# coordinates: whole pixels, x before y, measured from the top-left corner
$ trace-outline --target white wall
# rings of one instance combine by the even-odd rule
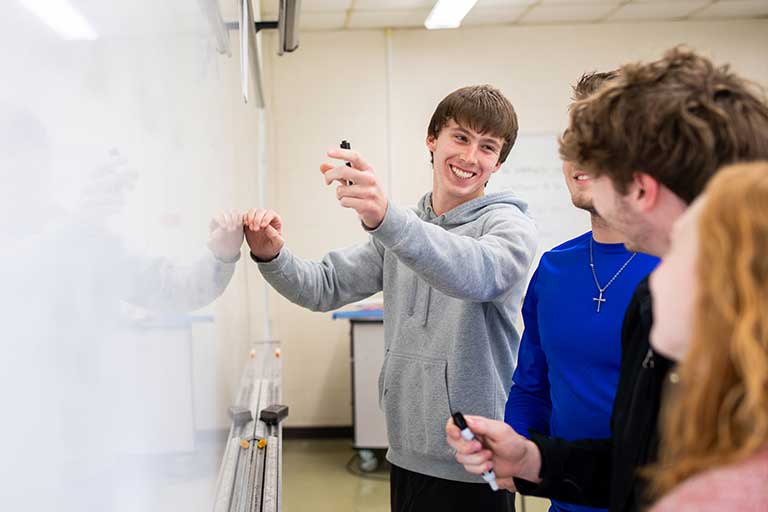
[[[384,36],[382,32],[362,32],[350,40],[333,33],[303,36],[300,51],[279,58],[274,55],[274,38],[265,38],[264,50],[271,59],[267,65],[272,149],[269,170],[272,182],[271,204],[283,217],[285,237],[293,251],[307,258],[319,259],[330,248],[346,246],[366,239],[354,214],[338,207],[332,187],[325,187],[319,169],[320,164],[327,161],[325,152],[346,138],[373,162],[384,162],[386,157],[384,117],[386,113],[385,96],[385,69],[383,65]],[[283,342],[284,366],[284,400],[291,406],[290,425],[350,425],[350,401],[348,323],[339,321],[331,322],[329,314],[313,314],[295,307],[273,293],[273,316],[276,336]]]
[[[375,165],[391,198],[409,206],[431,187],[431,172],[424,142],[429,119],[438,101],[458,86],[488,82],[504,90],[517,109],[522,134],[555,134],[565,126],[571,86],[584,71],[612,69],[629,60],[657,59],[665,49],[683,42],[758,82],[768,85],[768,20],[753,21],[693,22],[472,28],[453,31],[398,30],[391,33],[391,97],[387,95],[387,36],[384,30],[302,34],[300,49],[293,54],[270,58],[266,69],[270,76],[272,205],[283,216],[287,243],[301,257],[319,259],[326,251],[366,240],[353,212],[338,207],[332,187],[325,187],[317,169],[324,160],[324,150],[346,138]],[[329,314],[307,312],[276,296],[273,317],[276,333],[283,343],[285,400],[291,407],[290,426],[351,425],[348,328],[345,322],[332,321]],[[274,40],[266,39],[266,50],[271,56]],[[392,118],[391,131],[387,130],[387,107]],[[387,178],[391,150],[391,183]]]

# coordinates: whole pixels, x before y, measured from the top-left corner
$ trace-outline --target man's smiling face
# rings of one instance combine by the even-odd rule
[[[460,125],[451,119],[440,131],[437,138],[428,135],[427,146],[433,155],[434,182],[432,195],[458,202],[464,202],[483,195],[484,187],[490,176],[500,168],[499,159],[504,140],[500,137],[480,133]]]

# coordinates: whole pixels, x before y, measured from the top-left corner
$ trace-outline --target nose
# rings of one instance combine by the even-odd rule
[[[474,143],[471,143],[466,145],[463,152],[461,156],[462,160],[468,163],[475,164],[477,160],[478,145]]]

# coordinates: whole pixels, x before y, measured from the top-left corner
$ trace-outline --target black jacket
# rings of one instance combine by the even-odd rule
[[[662,388],[667,374],[673,363],[662,356],[653,352],[648,341],[652,322],[651,298],[647,278],[638,285],[625,315],[622,331],[622,355],[620,376],[611,419],[612,437],[607,439],[570,441],[534,434],[530,439],[539,447],[542,456],[541,483],[537,485],[520,479],[515,479],[516,486],[521,493],[589,506],[609,508],[610,512],[637,511],[646,506],[644,481],[637,474],[637,470],[655,461],[658,444],[657,421],[661,403]]]

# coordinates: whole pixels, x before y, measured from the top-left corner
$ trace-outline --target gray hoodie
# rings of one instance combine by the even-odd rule
[[[388,460],[395,465],[422,474],[456,481],[483,482],[456,463],[445,439],[445,425],[452,411],[502,419],[515,365],[520,336],[516,323],[537,243],[536,228],[526,213],[526,204],[509,193],[490,194],[461,205],[437,217],[431,207],[431,192],[422,198],[416,211],[389,203],[385,218],[366,243],[328,253],[320,263],[300,260],[285,247],[274,261],[258,264],[262,275],[276,290],[292,302],[314,311],[329,311],[384,290],[385,359],[379,378],[379,400],[386,417],[389,445]]]

